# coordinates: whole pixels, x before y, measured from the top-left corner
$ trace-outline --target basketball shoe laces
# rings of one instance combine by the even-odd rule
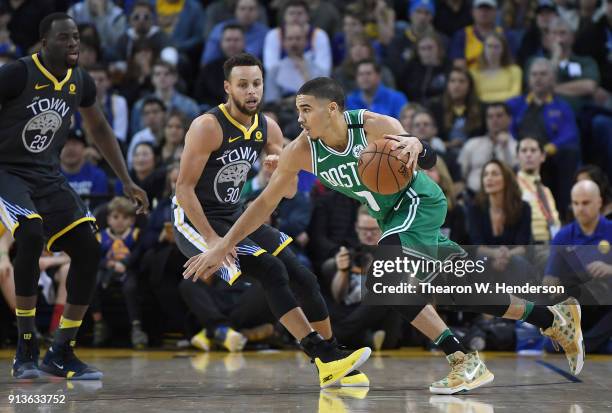
[[[553,347],[556,351],[560,351],[560,345],[565,353],[571,355],[577,353],[577,350],[575,342],[569,340],[563,333],[559,328],[552,328],[550,332],[547,335],[551,340]]]
[[[450,364],[451,370],[448,376],[449,379],[457,377],[463,380],[463,375],[466,366],[464,362],[466,357],[465,355],[460,355],[453,358]]]

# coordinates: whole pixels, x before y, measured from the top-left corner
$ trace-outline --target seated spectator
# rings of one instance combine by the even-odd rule
[[[601,214],[608,219],[612,219],[612,188],[610,184],[610,180],[609,175],[606,175],[599,166],[593,165],[584,165],[578,169],[576,173],[575,182],[578,182],[584,180],[590,180],[594,182],[598,185],[602,199]]]
[[[7,29],[9,30],[11,40],[22,50],[24,54],[30,54],[38,52],[40,49],[39,25],[43,18],[55,11],[54,6],[52,2],[43,2],[20,0],[22,1],[6,1],[2,2],[7,12],[11,16],[7,24]]]
[[[60,170],[70,185],[77,194],[84,199],[87,206],[92,210],[106,201],[109,194],[109,186],[108,179],[104,171],[86,161],[85,151],[87,146],[85,138],[80,130],[70,132],[60,154]]]
[[[388,46],[392,40],[394,33],[395,24],[396,20],[395,11],[385,0],[357,0],[348,6],[349,10],[365,17],[366,21],[365,27],[366,35],[373,40],[378,40],[384,46]]]
[[[124,148],[127,144],[128,120],[129,111],[126,99],[113,91],[108,67],[104,65],[89,66],[88,72],[95,82],[97,91],[96,95],[97,101],[105,116],[111,126],[116,137]]]
[[[181,53],[188,54],[202,44],[203,38],[202,24],[204,21],[204,12],[200,3],[196,0],[157,0],[155,3],[159,26],[166,34],[170,39],[170,43]]]
[[[3,4],[0,7],[0,50],[1,50],[8,55],[12,55],[16,58],[22,56],[23,52],[20,47],[15,44],[11,37],[10,29],[7,27],[11,20],[11,15],[9,11],[8,7]]]
[[[94,324],[94,346],[101,346],[108,340],[110,333],[107,325],[103,318],[102,297],[103,291],[108,289],[111,284],[120,284],[127,311],[131,329],[131,343],[134,348],[145,348],[148,343],[148,336],[142,329],[142,316],[137,277],[130,267],[131,256],[137,247],[139,236],[139,229],[135,227],[136,210],[133,204],[126,198],[116,196],[107,206],[107,227],[100,232],[99,236],[102,255],[97,276],[97,290],[91,307]]]
[[[131,13],[129,17],[129,27],[118,39],[114,49],[118,59],[125,61],[132,55],[132,51],[135,42],[147,40],[154,49],[160,51],[169,44],[169,40],[166,34],[155,23],[155,11],[152,3],[146,0],[138,0],[134,5]]]
[[[412,127],[411,131],[416,136],[428,142],[431,147],[439,154],[442,155],[446,153],[446,148],[443,141],[437,136],[438,129],[432,114],[425,110],[415,111],[412,119],[411,126]]]
[[[445,142],[447,149],[455,148],[457,151],[469,137],[481,135],[484,131],[482,119],[482,107],[475,90],[473,80],[469,72],[465,69],[453,68],[449,74],[444,93],[441,97],[430,101],[427,106],[433,115],[439,128],[439,135]]]
[[[538,5],[537,1],[509,0],[511,1],[504,1],[501,6],[501,24],[506,30],[517,33],[520,37],[527,30],[529,29],[536,19]]]
[[[525,95],[511,99],[507,102],[512,114],[512,136],[524,136],[528,135],[542,137],[547,158],[542,170],[543,180],[555,196],[556,203],[563,217],[569,203],[569,194],[572,183],[572,178],[579,161],[579,137],[574,114],[571,108],[565,101],[554,94],[555,68],[549,60],[542,58],[535,58],[529,69],[529,92]]]
[[[375,351],[398,347],[402,332],[401,331],[402,320],[398,313],[388,306],[366,306],[361,304],[362,294],[361,287],[366,268],[371,264],[374,250],[381,236],[381,232],[375,219],[369,216],[366,208],[362,206],[359,210],[355,224],[355,229],[358,235],[359,243],[355,248],[349,250],[346,246],[342,246],[337,254],[323,265],[322,276],[331,291],[332,300],[327,299],[331,322],[334,327],[334,334],[340,342],[351,348],[358,348],[365,345],[373,347]]]
[[[449,38],[459,31],[473,23],[471,2],[468,0],[441,0],[436,3],[436,12],[433,20],[433,24],[436,29],[444,35]]]
[[[365,21],[364,17],[356,13],[348,11],[344,14],[343,21],[342,31],[338,31],[334,36],[332,42],[333,63],[334,67],[341,65],[344,60],[346,59],[349,52],[349,43],[352,44],[355,39],[365,37],[374,50],[373,56],[376,55],[377,59],[381,57],[382,53],[382,47],[379,42],[366,36],[365,31]]]
[[[281,60],[287,53],[284,43],[285,36],[282,31],[287,27],[297,25],[302,27],[304,33],[306,33],[306,42],[305,51],[309,56],[309,60],[313,61],[318,70],[326,76],[330,76],[332,69],[332,59],[330,42],[327,33],[321,29],[314,27],[310,24],[309,6],[304,0],[290,0],[285,2],[282,14],[282,23],[279,27],[269,30],[264,40],[263,61],[265,71],[269,71],[279,64]]]
[[[178,76],[175,65],[159,60],[153,65],[152,76],[152,83],[155,89],[153,95],[160,99],[166,106],[168,110],[176,109],[182,112],[191,120],[198,116],[200,112],[199,107],[195,101],[191,98],[178,92],[175,87],[178,80]],[[144,100],[144,98],[135,103],[132,112],[130,122],[132,133],[141,130],[144,126],[140,116]]]
[[[473,0],[472,13],[474,24],[459,30],[453,35],[449,52],[450,58],[455,66],[464,67],[471,69],[475,68],[482,53],[484,48],[484,39],[490,34],[496,31],[503,34],[503,28],[496,26],[496,15],[498,7],[497,0]]]
[[[167,169],[162,188],[162,195],[153,207],[145,226],[141,237],[140,244],[134,254],[133,262],[139,273],[139,277],[148,293],[144,296],[145,300],[151,303],[161,322],[157,324],[158,328],[171,328],[175,331],[185,331],[185,316],[187,309],[181,297],[179,290],[180,281],[183,281],[182,272],[183,265],[186,261],[185,256],[181,253],[176,245],[172,223],[172,197],[175,192],[179,169],[178,163],[174,163]],[[149,329],[149,336],[152,342],[155,334]]]
[[[551,251],[543,282],[546,285],[565,285],[567,294],[575,296],[583,306],[582,321],[595,319],[594,323],[583,331],[584,345],[588,353],[604,350],[612,336],[612,311],[610,306],[583,305],[587,303],[595,304],[599,301],[609,302],[609,296],[597,297],[597,292],[587,286],[591,280],[600,291],[606,292],[600,283],[612,278],[612,265],[610,265],[609,251],[612,240],[612,222],[601,215],[602,198],[597,184],[589,180],[582,180],[573,186],[571,193],[573,213],[577,220],[561,228],[551,242],[554,247]],[[563,247],[571,244],[574,248],[570,251]]]
[[[161,198],[164,192],[165,184],[165,168],[157,168],[155,157],[154,148],[152,144],[148,142],[141,142],[134,147],[133,158],[133,164],[129,171],[129,174],[136,184],[146,191],[148,198],[153,206]],[[123,195],[123,184],[118,179],[115,186],[115,194],[119,196]]]
[[[260,341],[273,335],[275,318],[270,309],[266,300],[265,292],[260,283],[252,283],[240,278],[232,287],[218,277],[212,277],[205,281],[199,280],[195,283],[190,280],[182,280],[179,285],[180,294],[192,314],[197,318],[201,331],[191,337],[190,341],[193,346],[206,352],[219,348],[232,352],[240,352],[249,341]]]
[[[201,67],[198,76],[195,87],[194,96],[199,102],[211,107],[225,100],[226,94],[224,88],[224,84],[225,76],[223,68],[224,62],[231,57],[244,52],[245,45],[244,32],[241,26],[233,24],[225,24],[221,38],[221,50],[222,56]]]
[[[318,0],[309,0],[310,12],[310,18],[312,25],[325,31],[331,39],[335,32],[337,32],[342,22],[342,17],[338,10],[337,6],[334,1]]]
[[[9,251],[14,241],[9,231],[6,231],[5,227],[0,222],[0,291],[5,302],[9,308],[12,314],[14,314],[16,304],[14,278],[14,269],[10,259]]]
[[[214,0],[209,2],[204,11],[205,16],[204,27],[204,38],[207,38],[212,30],[217,24],[233,18],[235,15],[235,2],[229,2],[225,0]],[[269,26],[268,21],[267,10],[265,6],[258,2],[258,22],[267,27]]]
[[[71,260],[69,256],[63,252],[59,253],[52,253],[48,251],[43,251],[38,263],[40,271],[38,286],[42,287],[42,293],[47,303],[53,306],[53,310],[48,330],[49,335],[54,333],[60,324],[67,298],[66,282]],[[54,286],[58,287],[54,291]]]
[[[283,48],[286,52],[286,56],[270,69],[266,70],[264,102],[278,102],[283,99],[288,97],[292,98],[302,85],[307,81],[314,78],[328,75],[322,67],[318,66],[314,54],[306,48],[308,40],[306,31],[302,25],[290,24],[285,26],[282,33],[283,37]],[[294,106],[292,101],[290,107]]]
[[[465,245],[469,244],[469,238],[467,230],[465,209],[463,205],[458,202],[452,178],[446,165],[442,157],[438,157],[434,167],[424,171],[434,182],[438,184],[444,193],[447,200],[447,213],[441,229],[442,234],[453,241],[461,245]]]
[[[399,119],[401,124],[405,131],[409,133],[413,130],[413,118],[415,113],[425,111],[424,107],[418,103],[411,102],[403,106],[400,112],[400,117]]]
[[[112,0],[86,0],[75,4],[66,12],[73,18],[77,24],[84,23],[94,23],[103,45],[114,45],[122,34],[125,33],[127,26],[126,17],[120,7],[116,6]]]
[[[575,35],[568,23],[560,18],[554,18],[550,25],[548,49],[552,65],[557,68],[556,74],[557,80],[555,87],[555,93],[564,98],[570,105],[575,113],[579,113],[583,106],[587,103],[592,102],[598,90],[600,81],[599,69],[596,62],[590,56],[577,56],[573,51]]]
[[[612,92],[612,45],[610,42],[610,34],[612,26],[612,2],[607,0],[605,8],[606,13],[602,16],[590,27],[578,33],[574,48],[575,53],[579,55],[592,57],[598,64],[601,77],[601,85],[608,93]],[[595,97],[597,101],[601,103],[602,99]]]
[[[559,17],[565,20],[569,24],[572,31],[576,31],[578,29],[579,21],[579,16],[578,11],[575,6],[577,2],[573,2],[570,0],[555,0],[556,7]]]
[[[98,44],[97,46],[91,39],[85,38],[80,41],[79,50],[79,65],[88,70],[90,68],[97,65],[101,62],[103,57],[101,49]]]
[[[123,77],[119,87],[120,94],[125,97],[130,108],[140,99],[152,93],[154,89],[151,79],[152,75],[153,65],[159,55],[159,51],[154,49],[150,42],[146,41],[139,41],[134,43],[132,51],[127,63],[126,73]],[[129,132],[134,134],[134,131]]]
[[[346,106],[347,110],[358,109],[365,109],[390,116],[399,119],[400,109],[408,102],[406,97],[403,93],[387,87],[382,84],[381,73],[381,68],[379,64],[373,60],[369,59],[365,59],[358,63],[356,69],[356,77],[358,89],[347,95],[346,102]]]
[[[557,15],[557,8],[553,0],[538,0],[537,4],[535,20],[525,33],[522,38],[517,54],[517,61],[520,66],[524,68],[530,58],[544,55],[545,47],[548,47],[548,35],[550,23]]]
[[[161,165],[171,165],[181,157],[176,154],[184,145],[185,137],[187,129],[186,117],[180,111],[170,111],[166,118],[163,136],[158,147],[160,162]]]
[[[265,36],[269,29],[268,27],[258,22],[258,4],[257,0],[237,0],[235,7],[235,17],[217,24],[212,30],[207,39],[205,47],[200,62],[200,66],[205,66],[213,61],[221,58],[224,54],[222,48],[222,40],[224,29],[227,25],[237,25],[241,27],[244,35],[244,51],[261,58],[263,54],[263,48]]]
[[[356,246],[358,242],[354,224],[356,220],[357,212],[360,205],[358,201],[351,199],[336,191],[330,191],[319,196],[314,202],[314,207],[308,232],[310,240],[308,245],[309,255],[313,263],[314,272],[319,274],[322,263],[326,260],[333,257],[343,245],[349,248]]]
[[[539,139],[527,136],[520,139],[518,146],[519,171],[517,175],[518,183],[522,193],[522,199],[530,205],[532,216],[531,214],[532,232],[533,238],[536,243],[547,244],[556,234],[560,227],[559,213],[556,207],[555,201],[550,189],[542,184],[540,173],[541,166],[544,162],[546,157],[542,143]]]
[[[447,81],[447,74],[450,69],[450,65],[445,56],[445,51],[440,36],[433,31],[429,31],[421,35],[416,42],[416,48],[417,56],[409,61],[400,75],[397,76],[398,80],[398,89],[405,93],[409,100],[420,102],[424,104],[430,100],[439,97],[443,94]]]
[[[508,276],[514,280],[531,276],[527,262],[522,256],[526,253],[525,246],[532,243],[531,226],[531,213],[529,205],[521,199],[521,193],[514,174],[510,168],[498,160],[491,160],[483,168],[481,178],[481,190],[477,195],[474,203],[468,206],[468,229],[471,245],[478,245],[477,252],[479,256],[491,257],[487,265],[493,272]]]
[[[504,36],[494,31],[486,37],[484,43],[484,50],[478,61],[478,65],[471,71],[479,98],[482,102],[487,103],[504,101],[516,96],[520,95],[522,87],[522,71],[519,66],[513,64],[512,57]]]
[[[375,59],[375,52],[373,47],[371,41],[364,36],[357,36],[349,40],[348,52],[341,66],[337,67],[334,71],[332,77],[340,83],[345,91],[353,90],[357,88],[356,77],[356,67],[358,62],[367,59]],[[381,79],[383,84],[391,88],[395,88],[396,83],[393,74],[389,68],[385,66],[381,66]]]
[[[132,137],[127,153],[127,165],[129,169],[132,165],[135,147],[140,143],[147,142],[151,144],[155,147],[158,147],[163,138],[164,130],[164,125],[167,109],[164,103],[156,97],[146,97],[141,107],[142,109],[142,117],[145,128],[141,130]]]
[[[417,56],[417,42],[424,36],[431,32],[435,33],[432,21],[435,14],[435,6],[433,0],[410,0],[409,11],[410,25],[405,30],[397,31],[388,47],[392,52],[387,54],[386,64],[393,69],[393,73],[397,79],[406,76],[405,71],[406,66]],[[438,50],[441,54],[443,51]]]
[[[486,110],[486,115],[487,135],[470,138],[465,144],[461,150],[458,160],[468,190],[475,194],[480,191],[480,182],[482,173],[482,169],[490,160],[495,159],[502,161],[507,165],[512,168],[517,164],[516,155],[517,142],[510,132],[511,118],[508,107],[503,103],[495,103],[488,106]]]

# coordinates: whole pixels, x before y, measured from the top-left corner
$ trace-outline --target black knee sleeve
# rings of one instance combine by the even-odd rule
[[[267,253],[257,256],[240,256],[240,261],[241,269],[248,275],[256,279],[261,283],[271,310],[277,319],[298,306],[297,302],[289,286],[289,280],[286,267],[279,258]]]
[[[37,288],[40,272],[39,265],[39,261],[44,245],[44,233],[41,219],[33,219],[21,218],[19,221],[19,226],[14,233],[17,251],[14,263],[14,278],[16,295],[21,296],[33,296],[37,295]]]
[[[98,265],[101,257],[100,245],[96,239],[90,225],[86,223],[77,226],[58,239],[55,244],[56,248],[64,251],[70,256],[71,261],[66,283],[67,295],[67,303],[75,305],[89,305],[96,287]]]
[[[312,322],[322,321],[328,317],[328,312],[326,304],[321,294],[319,284],[317,278],[312,272],[299,262],[297,258],[293,252],[286,248],[278,256],[287,269],[290,287],[297,297],[301,305],[308,320]]]

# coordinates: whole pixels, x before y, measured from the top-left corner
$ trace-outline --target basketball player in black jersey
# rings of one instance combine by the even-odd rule
[[[95,288],[97,266],[100,258],[99,245],[95,237],[95,220],[61,174],[59,167],[59,154],[66,140],[73,113],[78,109],[92,138],[123,184],[126,195],[139,204],[141,213],[147,210],[148,204],[145,192],[134,184],[130,178],[113,132],[100,110],[95,104],[96,87],[93,80],[85,71],[77,66],[79,51],[79,33],[75,23],[67,14],[55,13],[45,17],[40,23],[41,51],[0,68],[0,218],[3,224],[14,236],[17,247],[15,263],[16,312],[19,336],[16,356],[13,363],[12,376],[21,379],[40,377],[40,370],[52,375],[73,379],[89,380],[102,378],[102,373],[79,360],[74,354],[75,338]],[[38,363],[39,350],[34,333],[34,324],[39,273],[38,263],[43,247],[55,251],[64,251],[72,258],[67,280],[67,302],[52,344],[39,368]]]
[[[241,54],[227,60],[224,65],[225,79],[224,86],[229,100],[194,120],[187,134],[185,148],[182,155],[173,208],[173,215],[177,245],[186,256],[192,257],[215,246],[245,209],[238,199],[249,171],[261,152],[274,156],[281,152],[283,141],[282,132],[276,123],[259,112],[263,91],[263,73],[261,61],[248,54]],[[242,273],[260,281],[272,312],[299,342],[317,365],[321,388],[335,384],[350,385],[368,385],[367,377],[354,369],[366,361],[370,354],[370,348],[363,348],[351,353],[339,350],[333,338],[328,313],[315,276],[297,261],[295,256],[286,246],[291,242],[291,238],[271,227],[263,225],[237,245],[233,261],[220,269],[218,275],[230,284]],[[300,308],[289,284],[300,298]]]

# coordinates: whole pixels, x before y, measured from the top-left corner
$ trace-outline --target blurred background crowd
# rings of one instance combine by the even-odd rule
[[[61,156],[61,170],[97,218],[103,259],[99,266],[98,289],[79,342],[100,346],[194,346],[205,351],[218,347],[236,351],[226,345],[227,334],[242,334],[252,347],[291,345],[269,311],[259,285],[245,276],[231,288],[220,280],[193,283],[181,277],[184,258],[175,246],[171,222],[171,200],[186,131],[192,118],[225,101],[222,62],[244,50],[263,59],[265,86],[262,111],[278,121],[288,142],[300,133],[294,101],[295,93],[304,82],[318,76],[332,76],[345,87],[347,109],[364,108],[398,118],[407,131],[429,142],[439,155],[436,166],[427,172],[448,197],[448,214],[442,231],[457,243],[493,246],[491,272],[522,273],[529,265],[540,268],[548,283],[564,283],[554,272],[559,264],[548,256],[546,245],[594,245],[599,253],[580,261],[586,276],[612,279],[610,259],[612,192],[609,182],[612,170],[612,0],[357,0],[353,1],[247,0],[1,0],[0,5],[0,65],[38,51],[38,23],[52,11],[67,11],[78,23],[81,37],[79,64],[90,72],[96,83],[97,98],[125,154],[131,176],[147,193],[154,207],[148,216],[136,216],[134,208],[123,196],[121,186],[84,131],[78,116]],[[426,344],[403,320],[383,306],[361,306],[360,277],[381,234],[374,219],[355,201],[324,188],[311,174],[301,173],[297,196],[283,201],[269,222],[294,238],[292,249],[317,275],[329,307],[335,333],[346,346],[375,345],[376,349]],[[543,349],[538,332],[524,325],[458,313],[447,318],[473,349]],[[43,254],[40,258],[39,334],[47,337],[57,326],[66,300],[65,279],[71,261],[65,254]],[[0,346],[14,339],[13,241],[10,234],[0,228]],[[600,306],[583,309],[587,351],[612,352],[612,308]],[[270,176],[258,169],[252,171],[241,195],[247,204],[266,186]],[[528,256],[521,246],[533,246],[536,252]],[[595,184],[574,185],[588,179]]]

